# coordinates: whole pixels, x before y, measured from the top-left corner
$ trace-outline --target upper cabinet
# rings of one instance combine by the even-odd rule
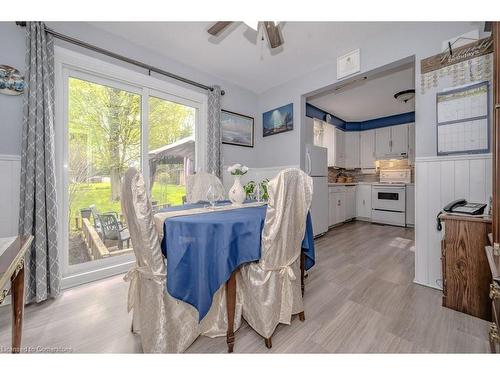
[[[387,127],[379,128],[375,130],[376,158],[381,159],[395,157],[406,157],[408,154],[408,124],[404,124],[402,125],[398,125]]]
[[[375,168],[375,130],[366,130],[360,132],[360,168],[366,169],[371,168]]]
[[[333,166],[345,168],[346,157],[345,156],[345,132],[337,128],[332,126],[334,129],[334,155]]]
[[[397,156],[404,157],[408,155],[408,124],[403,124],[401,125],[391,126],[391,155]]]
[[[360,131],[351,131],[345,132],[334,126],[321,120],[314,119],[313,123],[314,133],[314,144],[328,149],[328,166],[333,167],[350,169],[361,168],[366,169],[375,168],[375,161],[381,159],[408,157],[409,161],[413,163],[415,159],[415,127],[413,123],[409,124],[396,125],[375,129]]]
[[[353,132],[345,132],[345,169],[351,169],[360,168],[360,132],[357,131]]]
[[[382,127],[384,128],[379,128],[375,130],[375,143],[376,159],[381,159],[386,157],[391,154],[391,127]]]

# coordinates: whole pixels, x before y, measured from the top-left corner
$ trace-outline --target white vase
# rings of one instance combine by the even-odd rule
[[[240,180],[241,176],[235,174],[234,178],[235,180],[233,186],[230,188],[229,193],[229,198],[231,202],[235,205],[242,205],[246,198],[246,194]]]

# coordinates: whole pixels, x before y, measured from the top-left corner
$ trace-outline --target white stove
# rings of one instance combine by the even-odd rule
[[[380,175],[380,182],[372,185],[372,222],[406,227],[406,184],[411,182],[411,169],[402,169],[400,170],[381,170]]]

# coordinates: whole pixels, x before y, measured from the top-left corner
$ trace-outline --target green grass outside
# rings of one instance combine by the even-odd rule
[[[99,212],[108,212],[110,211],[121,212],[121,206],[120,201],[111,201],[111,184],[104,182],[102,183],[79,184],[77,188],[73,183],[70,191],[75,191],[73,200],[70,209],[70,219],[71,225],[74,225],[74,217],[80,217],[80,209],[87,208],[91,205],[94,204]],[[162,184],[157,182],[153,185],[152,194],[152,200],[160,204],[168,203],[172,205],[177,205],[182,204],[182,198],[185,194],[185,186],[180,185]]]

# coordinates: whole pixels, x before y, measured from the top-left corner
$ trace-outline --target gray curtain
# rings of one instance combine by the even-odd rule
[[[221,129],[221,90],[219,86],[214,86],[213,91],[208,91],[208,120],[207,143],[207,171],[219,177],[222,177],[222,157],[221,142],[222,138]]]
[[[20,235],[34,235],[33,244],[25,259],[26,275],[26,302],[40,302],[50,297],[54,297],[60,292],[60,275],[58,257],[57,224],[57,207],[55,177],[54,144],[54,72],[53,37],[46,33],[44,24],[40,22],[28,22],[26,29],[26,58],[25,77],[27,85],[24,94],[24,103],[22,143],[19,230]]]

